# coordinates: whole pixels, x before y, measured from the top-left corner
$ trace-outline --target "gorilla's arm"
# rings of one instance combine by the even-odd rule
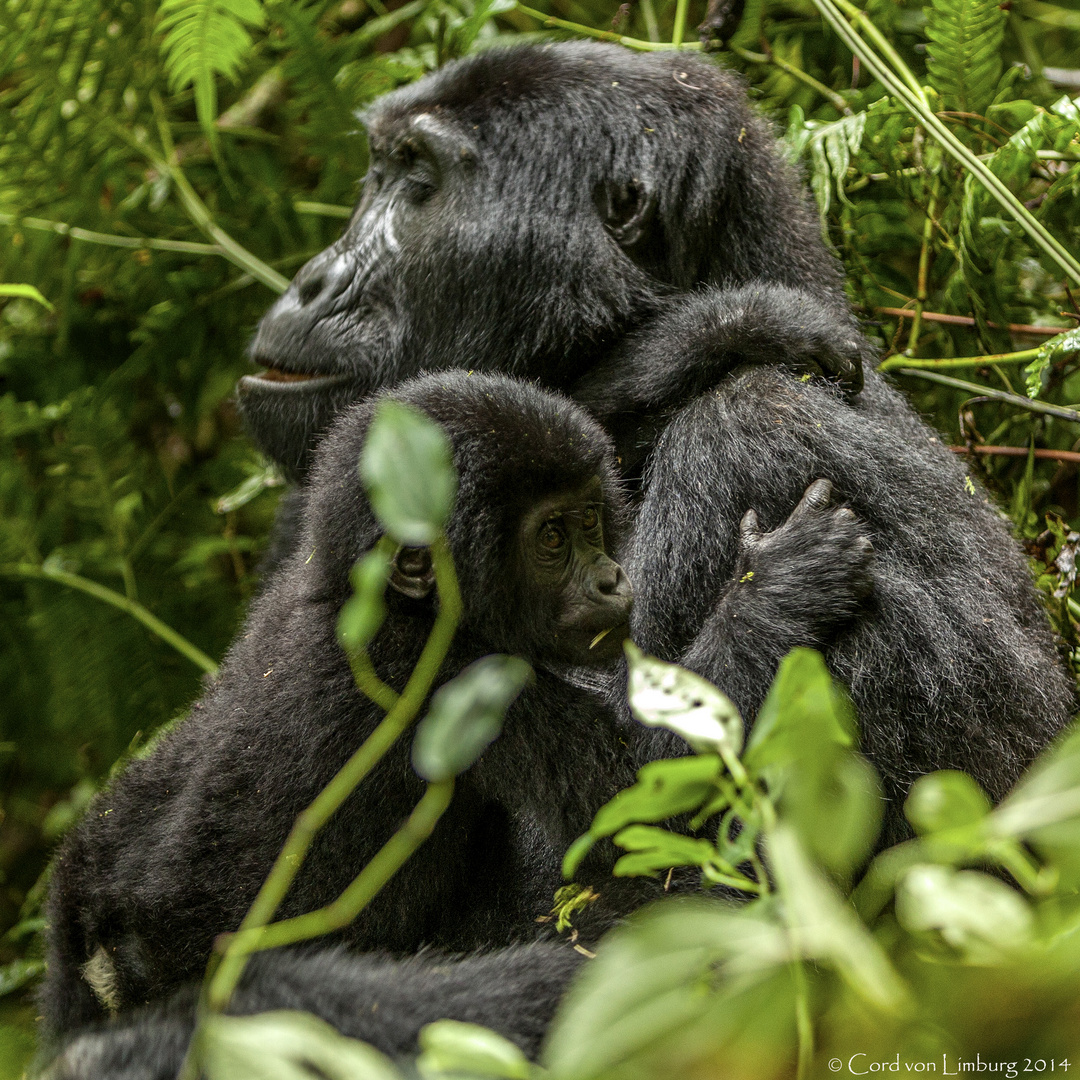
[[[613,436],[624,470],[638,466],[677,408],[711,388],[741,364],[779,365],[801,372],[824,375],[839,382],[848,393],[857,393],[862,385],[862,364],[872,358],[872,349],[845,307],[833,303],[807,288],[762,280],[736,287],[708,287],[668,301],[657,316],[621,342],[572,389],[572,396],[594,414]]]
[[[964,467],[879,375],[869,372],[864,392],[850,405],[838,391],[816,382],[801,382],[775,369],[753,368],[738,372],[679,412],[659,440],[649,466],[631,548],[622,562],[637,588],[633,621],[634,639],[649,652],[686,663],[719,683],[749,719],[754,716],[768,687],[759,664],[778,648],[774,637],[793,624],[819,584],[812,573],[790,576],[773,625],[718,616],[715,600],[735,573],[740,555],[738,521],[752,507],[766,530],[781,522],[811,480],[831,479],[835,493],[864,523],[875,550],[871,606],[825,650],[831,670],[850,688],[862,722],[864,748],[882,774],[891,805],[885,839],[890,842],[906,831],[899,809],[912,779],[934,769],[959,768],[971,773],[995,799],[1003,795],[1042,746],[1067,723],[1075,702],[1021,554],[989,496],[966,475]]]
[[[360,1039],[396,1058],[410,1058],[417,1052],[416,1037],[424,1024],[446,1018],[488,1026],[515,1043],[533,1059],[563,991],[585,959],[566,943],[517,946],[455,960],[431,953],[400,960],[370,955],[360,957],[334,948],[317,951],[276,950],[253,957],[229,1012],[239,1016],[284,1009],[312,1012],[349,1037]],[[49,1080],[175,1080],[193,1029],[197,986],[188,986],[163,1004],[79,1035],[64,1046],[48,1074]]]

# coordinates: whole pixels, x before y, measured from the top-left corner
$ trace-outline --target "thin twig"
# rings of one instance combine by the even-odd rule
[[[964,446],[949,446],[950,451],[958,454],[975,453],[993,456],[1024,457],[1031,455],[1040,460],[1052,460],[1061,462],[1080,463],[1080,452],[1039,448],[1032,449],[1024,447],[977,444],[970,447]]]
[[[908,367],[897,369],[897,374],[919,378],[960,389],[981,397],[1003,402],[1025,410],[1062,419],[1080,424],[1080,411],[1065,408],[1026,398],[1016,394],[957,379],[935,372]]]
[[[623,36],[611,31],[599,30],[586,25],[557,18],[518,3],[517,9],[540,22],[545,26],[567,30],[600,40],[612,42],[639,51],[671,51],[677,47],[671,42],[655,42]],[[699,50],[703,47],[699,41],[684,42],[679,47],[685,50]]]
[[[131,249],[146,249],[197,254],[223,255],[224,251],[219,245],[151,238],[133,237],[96,232],[56,221],[34,217],[22,217],[16,214],[0,213],[0,224],[36,230],[48,231],[77,240],[109,246]]]
[[[841,113],[848,116],[853,115],[850,105],[842,95],[819,81],[811,75],[772,52],[767,54],[754,52],[729,44],[727,49],[750,63],[773,65],[812,88],[829,101]]]
[[[999,324],[987,321],[988,328],[999,330],[1005,330],[1011,333],[1050,337],[1059,335],[1067,328],[1042,326],[1027,324]],[[949,314],[923,311],[921,317],[924,322],[935,322],[943,324],[970,327],[974,328],[978,325],[975,318]],[[876,307],[871,309],[876,313],[899,318],[914,318],[915,312],[910,309],[890,307]]]
[[[0,575],[28,579],[48,581],[75,589],[104,602],[130,615],[200,668],[212,675],[216,675],[219,667],[213,660],[180,634],[159,619],[137,601],[85,577],[64,571],[51,569],[31,564],[2,564],[0,568]]]
[[[1040,346],[1031,349],[999,354],[990,354],[962,357],[926,359],[914,359],[904,355],[894,355],[883,361],[878,367],[880,372],[896,371],[902,368],[930,370],[944,370],[986,366],[996,364],[1027,363],[1037,358],[1042,350]]]

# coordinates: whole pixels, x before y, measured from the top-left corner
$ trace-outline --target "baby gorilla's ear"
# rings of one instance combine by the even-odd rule
[[[435,578],[430,551],[427,547],[399,547],[393,559],[392,570],[389,583],[396,590],[406,596],[416,599],[422,599],[428,596],[434,588]]]

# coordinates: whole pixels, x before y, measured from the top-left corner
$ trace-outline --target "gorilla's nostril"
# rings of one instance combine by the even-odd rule
[[[298,293],[301,304],[306,306],[318,297],[323,291],[325,284],[325,276],[322,274],[318,274],[303,282],[299,287]]]

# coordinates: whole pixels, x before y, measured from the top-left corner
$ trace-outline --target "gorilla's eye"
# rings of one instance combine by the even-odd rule
[[[562,532],[552,520],[544,523],[537,538],[541,546],[550,551],[557,551],[564,545],[565,539]]]
[[[423,577],[433,568],[429,548],[404,548],[397,559],[397,566],[401,573],[409,577]]]
[[[591,531],[599,525],[599,514],[595,508],[589,507],[582,513],[581,524],[583,529],[587,531]]]

